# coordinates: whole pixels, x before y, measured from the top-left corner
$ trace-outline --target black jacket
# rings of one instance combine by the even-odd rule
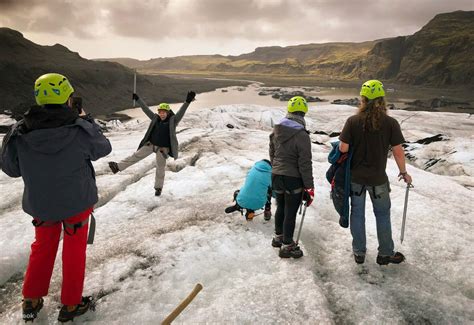
[[[94,169],[91,162],[105,156],[111,152],[111,146],[108,140],[102,133],[98,125],[91,118],[85,119],[70,116],[70,112],[64,108],[64,112],[54,112],[62,117],[64,125],[56,126],[57,118],[47,118],[52,112],[40,107],[25,115],[25,119],[17,123],[4,138],[2,149],[2,170],[11,177],[22,177],[24,182],[23,205],[23,210],[32,216],[44,221],[58,221],[72,216],[94,205],[98,200]],[[69,117],[64,118],[63,113]]]

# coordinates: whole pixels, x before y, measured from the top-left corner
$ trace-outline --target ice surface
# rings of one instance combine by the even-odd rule
[[[253,324],[294,323],[300,324],[361,323],[367,324],[396,323],[470,323],[474,321],[473,224],[473,122],[467,114],[434,113],[394,111],[389,113],[399,120],[408,142],[441,133],[450,139],[428,145],[413,145],[411,152],[417,159],[408,168],[415,185],[410,194],[405,242],[400,246],[399,238],[405,191],[404,184],[397,182],[398,169],[391,158],[387,167],[391,185],[393,237],[397,248],[407,256],[406,264],[382,267],[375,264],[377,245],[374,216],[369,202],[366,208],[368,252],[365,265],[355,265],[351,253],[351,237],[349,231],[339,227],[337,215],[329,198],[329,187],[324,176],[328,167],[327,156],[332,138],[311,134],[312,140],[323,144],[313,146],[313,169],[316,187],[315,201],[307,212],[300,244],[306,256],[299,260],[281,260],[270,244],[273,233],[273,220],[265,223],[261,215],[249,223],[239,214],[225,215],[224,208],[232,203],[232,193],[242,185],[246,174],[255,161],[268,157],[268,136],[272,126],[284,116],[284,107],[269,107],[253,105],[229,105],[188,112],[179,126],[180,158],[175,161],[169,160],[163,195],[157,199],[153,191],[154,159],[150,157],[114,176],[108,169],[107,162],[120,160],[135,151],[148,125],[146,119],[107,124],[114,151],[107,157],[94,163],[101,198],[96,210],[97,228],[95,245],[89,247],[85,294],[99,297],[97,311],[83,316],[77,321],[105,324],[157,324],[200,282],[205,287],[176,321],[183,323]],[[29,218],[21,209],[22,180],[8,178],[3,172],[0,176],[0,232],[0,324],[22,323],[20,309],[22,277],[35,233]],[[306,118],[311,131],[340,132],[346,118],[356,111],[352,107],[314,104]],[[48,299],[36,323],[54,323],[57,316],[61,281],[60,260],[58,256]],[[431,158],[444,159],[425,171],[422,166]]]

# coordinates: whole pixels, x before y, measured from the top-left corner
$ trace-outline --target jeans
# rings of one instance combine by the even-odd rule
[[[365,213],[366,192],[368,191],[371,199],[376,220],[377,235],[378,241],[378,255],[383,256],[392,256],[394,253],[394,244],[392,238],[390,213],[391,203],[389,194],[390,188],[388,183],[377,186],[368,186],[355,183],[351,183],[351,204],[350,227],[353,240],[352,245],[354,254],[359,255],[365,255],[366,251]]]

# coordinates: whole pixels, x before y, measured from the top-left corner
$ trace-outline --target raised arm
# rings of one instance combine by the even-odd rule
[[[180,122],[184,115],[189,105],[195,98],[195,92],[191,91],[189,92],[188,93],[185,101],[183,104],[175,115],[175,119],[176,125]]]
[[[132,97],[140,106],[143,112],[151,119],[153,119],[155,115],[142,99],[136,94],[134,93],[132,96]]]

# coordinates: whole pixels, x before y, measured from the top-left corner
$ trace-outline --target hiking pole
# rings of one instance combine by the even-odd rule
[[[405,198],[403,215],[401,232],[401,236],[400,237],[401,243],[403,243],[404,237],[405,228],[406,220],[407,206],[409,194],[409,189],[414,187],[410,182],[408,185],[407,183],[406,189]]]
[[[134,82],[133,89],[133,93],[136,93],[136,68],[134,71]],[[135,99],[133,99],[133,107],[135,107],[136,103]]]
[[[307,205],[305,202],[304,206],[302,216],[300,223],[299,229],[296,241],[296,245],[298,245],[299,240],[302,229],[302,227],[304,220],[305,215],[306,213]]]
[[[192,292],[171,312],[163,321],[160,325],[168,325],[176,319],[179,315],[189,304],[196,296],[202,289],[203,287],[199,282],[194,288]]]

